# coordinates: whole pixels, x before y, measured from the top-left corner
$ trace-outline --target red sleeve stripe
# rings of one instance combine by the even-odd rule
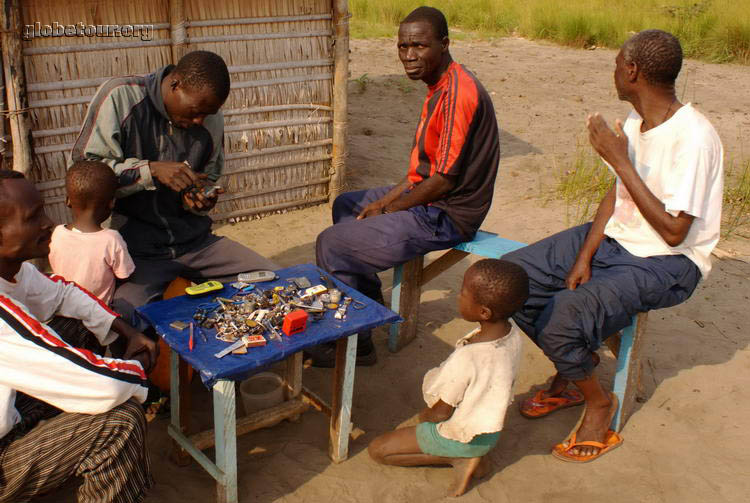
[[[452,84],[454,73],[453,75],[452,67],[448,72],[448,80],[446,86],[445,85],[444,97],[441,104],[442,110],[443,123],[441,130],[444,134],[441,135],[440,141],[435,154],[436,165],[435,163],[435,172],[440,172],[440,166],[443,162],[443,157],[447,155],[446,148],[446,143],[451,133],[449,125],[450,108],[451,104],[454,100]]]
[[[62,283],[66,285],[72,285],[87,295],[92,299],[96,301],[99,305],[101,307],[110,314],[116,317],[120,317],[120,315],[112,310],[100,299],[92,293],[83,287],[72,281],[65,280],[64,278],[58,275],[53,275],[47,277],[52,281],[58,283]]]
[[[42,341],[48,346],[59,349],[63,349],[92,366],[99,368],[136,376],[142,380],[146,379],[145,373],[141,366],[128,361],[120,360],[107,361],[90,351],[84,349],[73,347],[57,337],[54,333],[50,333],[41,323],[8,298],[0,295],[0,305],[28,330],[30,334]]]
[[[448,171],[448,161],[450,157],[450,152],[452,145],[453,126],[454,126],[456,110],[458,102],[458,94],[459,76],[456,70],[452,68],[451,75],[451,80],[449,83],[449,96],[450,102],[448,103],[449,109],[449,115],[446,116],[447,126],[446,130],[445,141],[441,148],[441,161],[437,168],[438,173],[444,173]]]

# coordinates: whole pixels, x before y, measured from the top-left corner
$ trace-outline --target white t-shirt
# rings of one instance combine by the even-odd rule
[[[475,436],[486,433],[492,433],[502,430],[506,409],[512,401],[512,388],[519,368],[522,345],[522,339],[520,330],[511,319],[512,329],[508,335],[495,341],[468,344],[469,339],[479,332],[478,328],[457,341],[455,350],[440,366],[427,372],[424,378],[422,389],[425,402],[431,407],[440,400],[456,408],[451,417],[437,425],[437,430],[443,437],[465,443],[470,442]]]
[[[626,188],[618,178],[615,208],[603,232],[614,239],[632,254],[640,257],[683,254],[695,262],[705,280],[711,268],[710,254],[719,241],[723,190],[723,148],[717,133],[706,117],[690,105],[686,104],[664,123],[643,133],[639,132],[643,120],[634,110],[627,118],[623,128],[629,140],[629,156],[637,172],[654,195],[664,203],[666,211],[675,217],[682,211],[695,217],[685,240],[675,247],[670,247],[641,214]]]

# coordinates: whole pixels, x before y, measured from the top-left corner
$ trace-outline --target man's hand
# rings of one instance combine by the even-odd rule
[[[381,199],[371,203],[364,208],[357,217],[357,220],[359,220],[383,214],[386,203]]]
[[[159,348],[157,342],[152,340],[140,332],[136,332],[128,337],[126,349],[123,356],[124,360],[134,359],[138,360],[142,365],[146,373],[150,372],[155,364],[159,353]]]
[[[205,195],[202,190],[194,191],[186,191],[183,195],[183,203],[189,210],[201,212],[211,210],[217,203],[219,194],[225,193],[223,189],[219,188],[209,196]]]
[[[158,343],[149,338],[142,333],[138,331],[120,318],[115,318],[111,326],[111,330],[127,340],[123,359],[136,359],[142,363],[147,374],[152,369],[156,362],[159,352]]]
[[[195,185],[206,178],[205,174],[195,172],[185,163],[177,162],[153,161],[149,163],[152,176],[166,186],[175,191],[179,192]]]
[[[591,277],[591,269],[590,262],[586,260],[577,259],[565,279],[566,287],[571,290],[575,290],[577,286],[581,285],[589,281]]]
[[[615,131],[613,132],[599,113],[588,115],[586,123],[589,133],[589,139],[592,146],[597,152],[615,171],[619,171],[622,167],[630,164],[628,153],[628,140],[622,128],[622,122],[618,119],[615,124]]]

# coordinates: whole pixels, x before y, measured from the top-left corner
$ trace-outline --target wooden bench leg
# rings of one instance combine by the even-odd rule
[[[631,412],[640,385],[641,371],[640,351],[647,320],[647,313],[639,313],[633,317],[631,325],[624,329],[619,339],[608,344],[617,358],[617,365],[613,389],[619,400],[619,406],[610,426],[614,431],[620,431]]]
[[[392,310],[398,307],[398,312],[405,320],[403,324],[390,324],[389,348],[390,352],[397,352],[415,338],[417,330],[418,314],[422,287],[427,283],[457,263],[470,253],[455,249],[451,249],[432,262],[427,267],[423,267],[425,257],[421,256],[403,265],[396,266],[394,270],[391,306]]]
[[[405,321],[401,324],[391,323],[388,347],[391,352],[397,352],[415,338],[417,330],[418,315],[421,292],[422,276],[424,257],[419,256],[404,264],[394,268],[394,274],[391,304],[392,309],[397,308],[400,315]]]

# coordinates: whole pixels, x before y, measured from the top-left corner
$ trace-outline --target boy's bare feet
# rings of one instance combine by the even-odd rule
[[[472,478],[480,479],[488,474],[490,469],[490,465],[486,456],[471,458],[453,458],[451,461],[454,471],[455,478],[454,482],[448,491],[448,496],[453,497],[461,496],[465,493]]]

